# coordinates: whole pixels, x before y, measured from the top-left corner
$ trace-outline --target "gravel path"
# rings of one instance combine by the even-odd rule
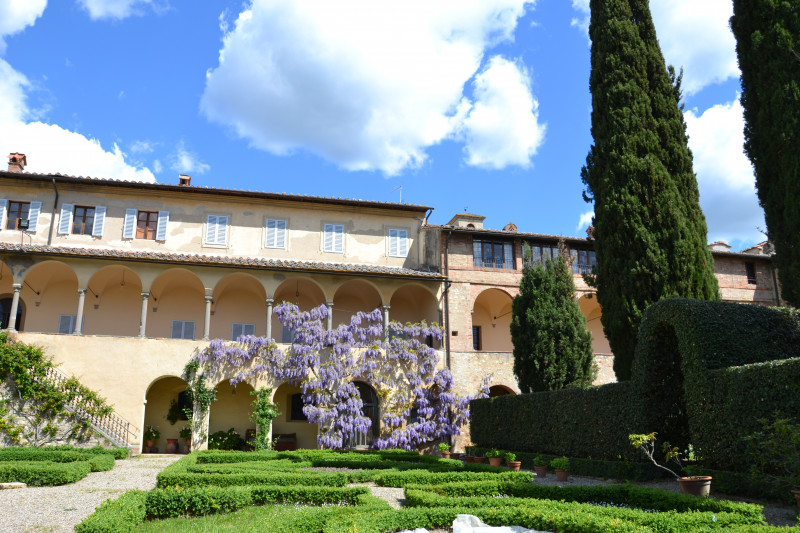
[[[123,492],[134,489],[148,490],[155,487],[156,475],[168,465],[180,458],[180,456],[140,457],[116,461],[115,467],[111,471],[90,473],[83,479],[73,484],[54,487],[33,487],[0,491],[0,533],[38,532],[59,533],[71,533],[76,525],[88,516],[105,500],[119,496]]]

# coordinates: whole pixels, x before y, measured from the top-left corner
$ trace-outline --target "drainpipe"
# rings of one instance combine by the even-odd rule
[[[55,193],[55,197],[52,211],[51,216],[50,228],[48,238],[47,245],[50,246],[52,242],[56,209],[58,204],[59,194],[56,183],[56,179],[52,177],[52,183]]]
[[[450,369],[451,365],[450,348],[450,330],[449,307],[449,290],[451,283],[448,278],[449,274],[448,264],[450,235],[448,231],[445,236],[444,274],[445,278],[444,305],[445,339],[445,360],[446,368]]]
[[[772,256],[770,256],[770,264],[773,282],[775,299],[776,306],[781,306],[781,302],[780,289],[778,280],[776,270]]]

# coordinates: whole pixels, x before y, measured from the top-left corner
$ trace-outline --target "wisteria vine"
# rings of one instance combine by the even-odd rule
[[[437,324],[388,322],[389,340],[384,340],[383,320],[380,308],[368,313],[360,312],[351,317],[350,323],[329,331],[324,326],[329,311],[325,305],[304,312],[291,303],[283,302],[274,308],[279,321],[295,334],[292,345],[285,351],[271,338],[244,335],[234,342],[217,339],[193,355],[193,361],[203,366],[206,375],[222,372],[232,376],[230,384],[266,377],[278,382],[284,381],[301,389],[305,415],[309,422],[319,425],[318,444],[324,448],[339,448],[370,429],[372,421],[362,413],[363,403],[354,381],[366,382],[375,388],[381,400],[382,432],[371,442],[374,448],[401,448],[410,450],[421,444],[459,434],[459,427],[469,421],[469,400],[488,396],[489,375],[485,377],[476,395],[458,395],[453,390],[453,377],[448,369],[437,369],[439,353],[425,343],[427,339],[442,340],[442,330]]]

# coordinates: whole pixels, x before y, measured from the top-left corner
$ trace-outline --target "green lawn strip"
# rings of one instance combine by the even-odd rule
[[[657,531],[675,531],[681,528],[703,527],[714,524],[718,527],[747,524],[756,525],[762,524],[763,517],[729,512],[713,512],[690,511],[679,513],[674,511],[664,512],[657,512],[610,506],[602,506],[586,503],[511,497],[469,497],[459,498],[442,496],[421,490],[406,490],[406,504],[411,507],[429,507],[436,508],[463,507],[471,509],[486,508],[507,508],[537,510],[544,508],[561,510],[565,515],[576,514],[594,514],[612,519],[618,519],[653,528]]]
[[[500,472],[474,472],[464,471],[434,472],[415,470],[400,472],[388,472],[375,477],[376,484],[380,486],[403,487],[414,484],[423,485],[435,485],[449,483],[470,481],[499,480],[522,483],[526,482],[530,483],[533,477],[530,472],[513,472],[505,469]]]
[[[133,490],[123,494],[118,498],[106,501],[97,508],[91,515],[75,526],[75,533],[129,533],[145,520],[146,513],[145,502],[147,493],[139,490]]]
[[[674,492],[628,484],[621,485],[567,486],[560,486],[488,481],[480,482],[454,483],[431,486],[425,485],[407,485],[406,490],[420,490],[450,497],[508,495],[522,498],[549,499],[559,501],[586,502],[600,502],[618,504],[623,504],[642,509],[683,512],[690,511],[725,512],[738,513],[760,522],[762,506],[754,504],[709,498],[702,498]]]
[[[73,483],[85,477],[92,470],[89,461],[79,461],[67,463],[56,463],[48,461],[9,461],[0,463],[0,482],[23,482],[30,486],[52,486]]]

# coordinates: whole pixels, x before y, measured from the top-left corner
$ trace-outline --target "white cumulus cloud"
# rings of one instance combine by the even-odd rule
[[[5,0],[0,3],[0,53],[4,53],[6,44],[3,38],[23,30],[25,28],[34,24],[37,18],[41,16],[47,4],[47,0]]]
[[[123,19],[130,16],[143,14],[147,9],[144,8],[161,9],[161,5],[153,0],[78,0],[92,19]]]
[[[576,231],[580,231],[581,229],[586,228],[591,224],[594,216],[594,211],[592,210],[584,213],[580,215],[579,221],[576,227]]]
[[[211,120],[229,126],[254,147],[281,155],[305,149],[350,170],[380,170],[389,175],[424,164],[428,147],[455,137],[465,143],[467,162],[497,168],[512,164],[529,166],[532,141],[513,139],[508,129],[500,133],[513,145],[492,159],[486,152],[489,119],[481,114],[496,113],[495,121],[509,116],[508,106],[519,105],[510,129],[514,134],[531,131],[530,123],[535,121],[535,100],[518,67],[516,77],[493,61],[482,71],[488,49],[512,38],[518,20],[534,2],[522,0],[443,0],[431,3],[418,0],[396,3],[350,0],[345,2],[252,0],[224,37],[218,67],[209,71],[200,109]],[[476,100],[470,101],[464,90],[474,86]],[[513,97],[512,103],[497,102],[500,93]],[[464,120],[481,108],[468,125]]]
[[[182,140],[176,147],[175,151],[170,158],[172,162],[170,168],[176,172],[189,174],[194,173],[202,174],[211,169],[209,165],[202,162],[196,154],[190,151],[185,146],[185,144]]]
[[[694,168],[697,175],[700,192],[700,201],[708,223],[708,237],[710,241],[722,240],[726,242],[737,241],[753,242],[763,240],[755,226],[765,227],[763,211],[758,202],[752,165],[743,150],[743,131],[744,125],[743,110],[738,99],[731,102],[713,106],[701,114],[691,109],[685,113],[690,146],[694,157]]]

